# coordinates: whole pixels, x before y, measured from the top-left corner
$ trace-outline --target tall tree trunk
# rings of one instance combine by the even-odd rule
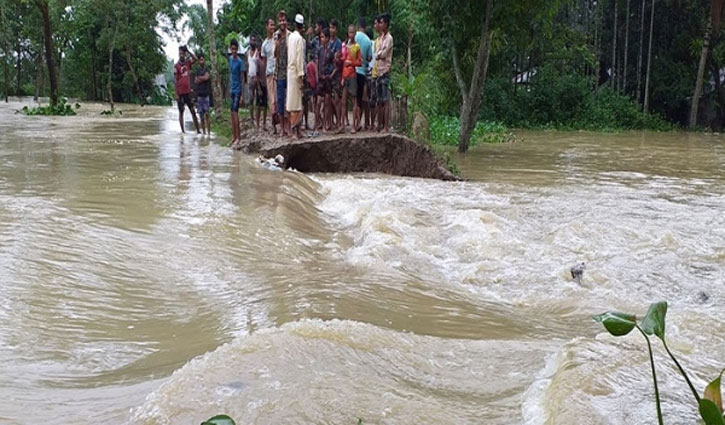
[[[717,120],[717,126],[713,130],[721,130],[723,123],[723,106],[725,106],[725,99],[723,95],[723,88],[721,82],[720,68],[714,59],[712,54],[710,57],[710,64],[711,70],[715,84],[715,91],[717,98],[715,104]]]
[[[16,87],[16,96],[22,96],[22,49],[19,44],[16,48],[17,57],[16,60],[16,70],[17,74]]]
[[[40,94],[40,89],[42,81],[42,66],[43,64],[42,55],[38,53],[37,55],[36,53],[37,61],[35,68],[35,85],[34,96],[33,100],[36,102],[38,101]]]
[[[141,105],[145,105],[145,100],[142,93],[140,86],[138,77],[134,67],[133,66],[131,56],[131,52],[129,46],[125,50],[125,58],[133,79],[136,91],[137,96]]]
[[[11,53],[12,51],[9,45],[8,37],[3,37],[4,42],[3,49],[3,53],[4,57],[3,61],[4,75],[3,74],[4,80],[4,98],[6,103],[8,103],[9,90],[10,90],[9,64],[11,60],[12,55]],[[5,9],[0,9],[0,20],[2,24],[3,29],[7,28],[7,24],[5,14]]]
[[[115,40],[117,35],[118,29],[118,25],[114,23],[114,29],[112,37],[109,43],[109,51],[108,58],[109,62],[108,71],[107,88],[108,100],[110,104],[112,113],[115,112],[115,107],[112,90],[113,61],[113,52],[115,44]]]
[[[626,12],[625,35],[624,56],[622,78],[622,90],[625,94],[627,91],[627,75],[628,71],[629,41],[629,33],[630,11],[630,0],[626,0]]]
[[[617,78],[616,72],[617,60],[616,62],[617,54],[618,22],[617,16],[618,14],[618,1],[614,0],[614,10],[612,35],[613,41],[612,55],[611,72],[611,85],[612,89],[617,90],[616,82]]]
[[[651,9],[651,19],[650,23],[648,55],[646,75],[645,83],[644,104],[643,110],[645,114],[649,114],[649,90],[651,70],[652,48],[655,11],[655,6],[656,0],[652,0]]]
[[[637,84],[636,95],[638,102],[641,102],[642,97],[641,86],[642,67],[642,63],[644,39],[645,5],[646,0],[642,0],[641,13],[639,49],[638,51],[637,66]]]
[[[90,59],[92,91],[92,94],[89,98],[89,100],[94,100],[94,101],[98,99],[98,84],[97,79],[96,60],[95,56],[96,48],[95,40],[89,28],[88,33],[90,42]]]
[[[406,67],[409,79],[413,79],[412,66],[412,46],[414,35],[413,28],[414,30],[413,24],[411,23],[408,34],[407,50]]]
[[[457,50],[455,47],[455,43],[451,43],[454,68],[456,78],[462,97],[462,103],[460,116],[461,126],[458,149],[459,152],[464,153],[468,150],[473,131],[475,127],[486,80],[491,49],[492,33],[490,30],[490,24],[493,6],[493,0],[487,0],[484,22],[481,32],[479,46],[470,85],[467,91],[465,81],[464,81]]]
[[[4,94],[5,102],[8,103],[8,99],[10,88],[9,65],[7,61],[5,61],[4,64],[4,79],[5,85]]]
[[[210,45],[209,52],[209,57],[211,64],[212,89],[214,98],[214,106],[215,114],[218,118],[223,116],[223,106],[224,98],[218,66],[216,58],[216,50],[213,13],[213,0],[207,0],[208,30],[208,36]]]
[[[690,129],[696,128],[700,96],[701,96],[705,67],[707,62],[707,58],[709,54],[711,36],[713,24],[712,19],[712,15],[710,15],[706,26],[698,69],[695,88],[691,101],[690,115],[688,124]]]
[[[48,72],[50,83],[50,104],[54,106],[57,104],[58,96],[58,84],[53,55],[54,50],[52,40],[52,32],[47,0],[36,0],[36,4],[42,14],[45,51],[45,60],[48,68]]]

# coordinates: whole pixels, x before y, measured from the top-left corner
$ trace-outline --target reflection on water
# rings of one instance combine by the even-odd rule
[[[720,137],[697,134],[657,134],[521,133],[524,143],[480,147],[460,161],[468,182],[450,183],[379,176],[304,175],[258,169],[251,159],[215,144],[213,138],[178,134],[175,109],[125,106],[123,118],[99,117],[102,105],[85,104],[77,117],[19,117],[20,102],[0,105],[0,370],[0,423],[195,423],[222,410],[247,423],[397,423],[594,423],[651,424],[653,405],[645,350],[637,335],[617,341],[602,334],[589,315],[610,308],[642,312],[651,300],[671,301],[668,335],[701,386],[721,368],[725,353],[725,315],[720,307],[725,291],[725,145]],[[659,350],[666,416],[676,423],[692,423],[697,414],[687,402],[688,391]],[[568,268],[580,260],[588,263],[582,286],[570,280]]]

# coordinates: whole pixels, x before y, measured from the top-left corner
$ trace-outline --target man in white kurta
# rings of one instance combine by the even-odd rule
[[[301,126],[303,111],[303,83],[305,68],[305,55],[306,43],[301,33],[304,23],[303,15],[297,14],[295,18],[295,31],[288,37],[287,44],[288,61],[287,70],[287,84],[286,109],[289,113],[290,117],[290,127],[294,130],[297,137],[301,139]]]

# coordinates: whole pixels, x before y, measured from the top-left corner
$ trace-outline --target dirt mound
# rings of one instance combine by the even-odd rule
[[[429,147],[404,136],[393,134],[364,133],[339,135],[326,135],[298,140],[275,138],[267,134],[247,133],[241,149],[247,153],[259,153],[267,157],[273,157],[280,154],[285,158],[284,167],[306,172],[352,173],[356,172],[371,173],[382,173],[402,176],[428,178],[452,181],[461,179],[450,172]]]

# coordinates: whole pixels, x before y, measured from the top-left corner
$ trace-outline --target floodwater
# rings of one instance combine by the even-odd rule
[[[12,113],[22,106],[18,101],[0,105],[0,424],[197,424],[216,413],[228,413],[241,424],[442,424],[654,424],[655,407],[645,342],[638,334],[618,339],[605,335],[590,317],[609,308],[643,314],[651,301],[669,300],[668,341],[700,390],[725,364],[725,137],[704,134],[519,132],[519,143],[479,147],[460,162],[468,182],[452,183],[383,176],[308,175],[259,169],[251,158],[222,147],[212,138],[179,134],[174,108],[120,106],[123,118],[100,117],[103,105],[84,104],[76,117],[26,117]],[[658,343],[654,343],[665,417],[669,423],[697,423],[697,412],[687,388]],[[571,280],[569,268],[582,260],[588,266],[581,285]]]

